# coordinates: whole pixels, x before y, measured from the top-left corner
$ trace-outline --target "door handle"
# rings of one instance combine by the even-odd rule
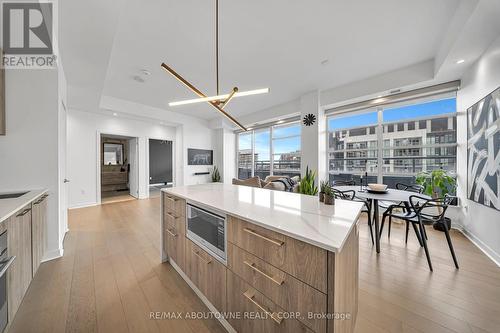
[[[68,183],[71,181],[65,178],[63,181],[64,183]]]

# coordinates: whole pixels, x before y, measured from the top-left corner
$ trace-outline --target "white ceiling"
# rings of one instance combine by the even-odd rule
[[[268,94],[234,99],[227,109],[232,115],[241,116],[292,100],[307,92],[317,89],[322,90],[365,79],[434,58],[442,48],[442,41],[449,36],[449,30],[460,4],[461,0],[312,0],[306,1],[284,0],[220,0],[220,75],[222,92],[228,92],[234,85],[243,90],[269,87],[272,91]],[[70,0],[60,4],[61,22],[61,53],[69,87],[69,107],[85,110],[96,110],[103,95],[207,119],[217,118],[219,114],[207,104],[173,107],[167,106],[170,101],[193,98],[193,94],[159,67],[163,61],[208,95],[215,94],[214,1],[188,0],[152,0],[148,1],[120,0]],[[140,84],[132,78],[138,75],[146,80]],[[141,68],[152,73],[148,76],[141,75]],[[326,66],[320,63],[327,59]]]

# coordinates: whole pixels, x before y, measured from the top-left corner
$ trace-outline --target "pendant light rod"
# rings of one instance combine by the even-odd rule
[[[176,72],[174,70],[164,63],[162,62],[161,67],[168,72],[177,79],[201,98],[206,98],[208,97],[186,80],[182,76]],[[244,131],[247,131],[247,129],[233,117],[225,111],[214,101],[209,101],[208,103],[221,113],[227,118],[235,124]],[[235,90],[234,92],[234,88],[232,93],[234,96]]]
[[[215,27],[216,51],[216,56],[215,54],[216,62],[216,95],[220,95],[219,76],[219,0],[215,0],[216,4],[215,3],[216,11],[215,15],[216,21]]]

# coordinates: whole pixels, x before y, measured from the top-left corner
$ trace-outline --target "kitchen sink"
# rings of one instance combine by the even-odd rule
[[[29,192],[17,192],[15,193],[0,193],[0,199],[7,199],[18,198]]]

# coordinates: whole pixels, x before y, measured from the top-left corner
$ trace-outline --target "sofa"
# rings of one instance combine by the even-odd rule
[[[286,186],[281,180],[284,178],[291,179],[294,183],[293,187],[291,188],[290,192],[298,193],[299,180],[298,176],[294,177],[282,176],[267,176],[263,181],[259,176],[255,176],[247,179],[242,180],[234,178],[233,177],[232,184],[236,185],[240,185],[261,188],[280,191],[286,191]]]

